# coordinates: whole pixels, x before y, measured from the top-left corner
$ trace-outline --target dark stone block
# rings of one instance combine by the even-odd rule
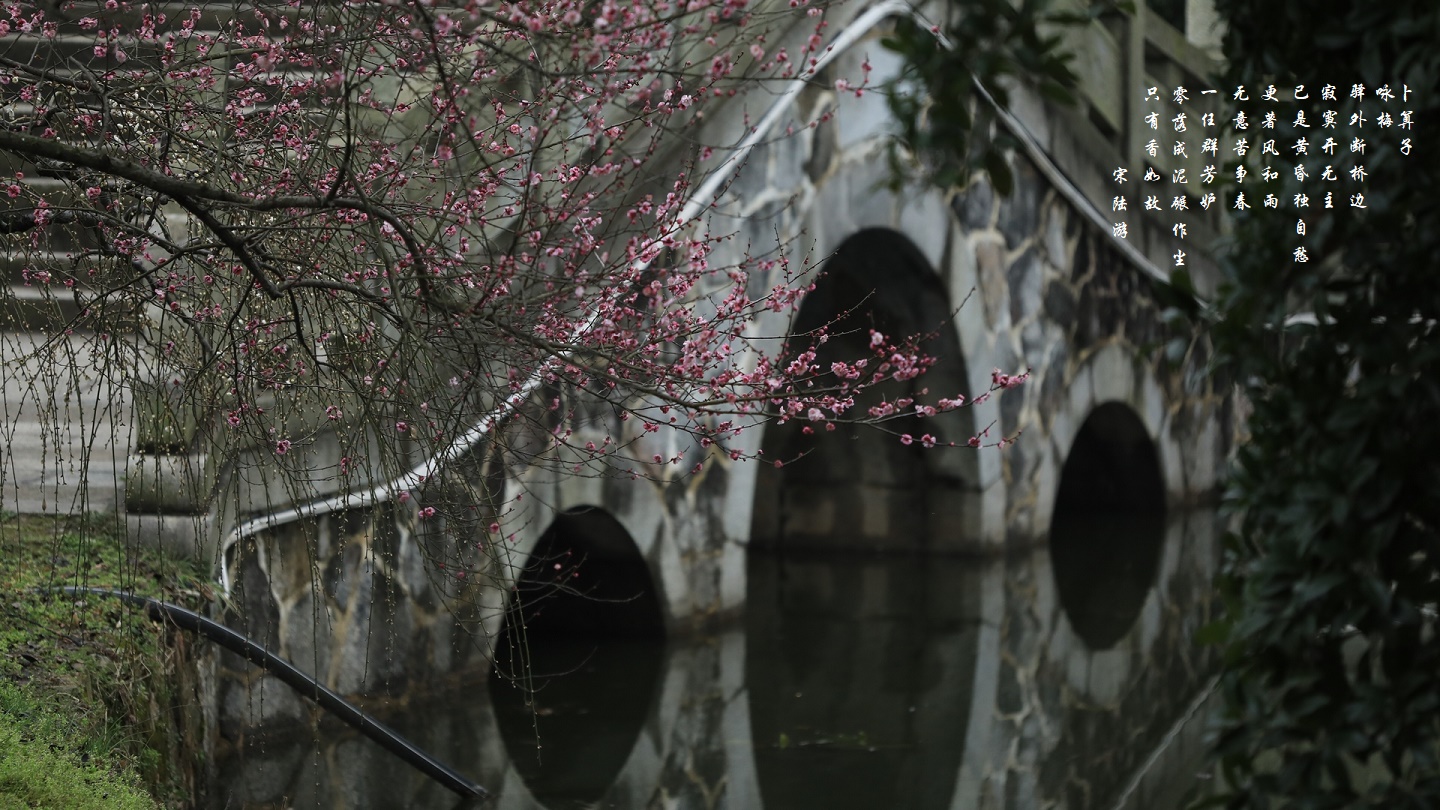
[[[996,710],[1002,715],[1018,714],[1024,707],[1022,692],[1015,669],[1009,663],[1001,666],[1001,672],[996,693]]]
[[[1006,277],[1009,290],[1010,306],[1012,323],[1021,323],[1039,306],[1042,280],[1040,264],[1034,247],[1024,251],[1006,270]]]
[[[999,369],[1006,373],[1010,373],[1023,370],[1027,363],[1017,355],[1017,350],[1009,340],[1001,340],[996,342],[993,358]]]
[[[1122,301],[1134,301],[1137,294],[1137,278],[1139,271],[1127,266],[1116,274],[1115,288]],[[1112,253],[1107,249],[1106,254]]]
[[[360,534],[367,530],[373,514],[373,509],[353,509],[331,513],[329,517],[333,527],[334,537],[334,542],[342,542],[350,537]]]
[[[973,180],[964,193],[957,197],[954,204],[955,211],[965,228],[972,231],[986,229],[989,225],[995,200],[994,191],[985,177],[978,177]]]
[[[1077,349],[1084,349],[1096,344],[1104,335],[1100,325],[1099,304],[1094,286],[1088,284],[1081,287],[1077,310],[1073,341]]]
[[[983,240],[975,248],[981,298],[987,324],[993,328],[999,326],[1003,303],[1007,296],[1002,250],[998,244],[990,240]]]
[[[1040,387],[1039,410],[1043,417],[1059,413],[1064,404],[1066,364],[1068,360],[1067,349],[1065,342],[1060,342],[1053,347],[1046,362]]]
[[[410,510],[406,508],[402,517],[402,509],[393,505],[388,506],[378,512],[371,538],[371,553],[391,564],[398,558],[403,529],[400,520],[408,520]]]
[[[1010,481],[1012,485],[1021,483],[1028,477],[1029,471],[1027,464],[1030,460],[1023,450],[1023,445],[1019,442],[1004,449],[1010,472]],[[1007,432],[1006,436],[1013,435],[1013,432]]]
[[[1047,316],[1058,325],[1068,331],[1074,323],[1076,315],[1076,300],[1075,295],[1069,285],[1059,281],[1052,281],[1047,287],[1044,294],[1043,305]]]
[[[1071,281],[1078,282],[1090,272],[1092,265],[1092,253],[1093,245],[1091,241],[1091,235],[1088,231],[1082,235],[1077,243],[1071,276]]]
[[[1038,318],[1029,322],[1021,331],[1021,342],[1022,354],[1027,365],[1034,366],[1038,359],[1044,356],[1046,345],[1046,330],[1042,321]]]
[[[338,604],[342,606],[347,605],[352,597],[351,588],[355,585],[360,573],[362,550],[359,543],[352,541],[344,545],[340,551],[331,558],[327,565],[322,582],[326,593]]]
[[[270,648],[278,647],[280,610],[271,593],[268,578],[260,566],[257,554],[249,550],[245,556],[237,583],[238,601],[243,613],[238,619],[243,633]]]
[[[1000,397],[1000,426],[1004,436],[1011,436],[1018,427],[1020,416],[1023,409],[1025,396],[1023,387],[1006,391]]]
[[[815,131],[810,156],[804,167],[807,174],[812,182],[819,182],[828,172],[833,161],[836,145],[835,122],[833,118],[818,125]]]
[[[1165,341],[1165,331],[1156,311],[1150,303],[1151,290],[1148,284],[1143,286],[1143,291],[1132,304],[1126,327],[1126,335],[1134,345],[1144,348],[1158,347]]]
[[[1040,201],[1043,189],[1040,179],[1028,160],[1018,159],[1014,174],[1015,186],[1010,196],[1001,200],[999,209],[998,226],[1005,238],[1007,247],[1013,249],[1037,232],[1040,220]]]

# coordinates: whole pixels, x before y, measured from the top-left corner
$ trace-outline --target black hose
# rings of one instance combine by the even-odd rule
[[[294,666],[234,630],[178,605],[125,592],[96,588],[68,586],[61,590],[72,596],[86,594],[109,596],[133,606],[146,608],[148,616],[155,621],[168,621],[183,629],[197,633],[242,657],[274,675],[297,691],[423,773],[466,799],[487,799],[489,794],[483,787],[444,764]]]

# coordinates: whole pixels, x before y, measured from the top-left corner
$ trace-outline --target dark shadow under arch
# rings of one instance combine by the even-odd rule
[[[1155,580],[1164,538],[1165,518],[1165,485],[1157,448],[1139,417],[1128,405],[1110,401],[1094,409],[1079,429],[1063,467],[1050,530],[1051,562],[1060,601],[1075,632],[1091,649],[1106,650],[1120,641],[1132,627]]]
[[[518,582],[495,653],[490,689],[497,724],[515,767],[537,800],[553,808],[586,805],[600,800],[615,781],[634,748],[659,689],[664,660],[664,622],[659,595],[648,566],[627,531],[609,514],[594,507],[560,513],[538,542]]]
[[[954,494],[964,488],[974,463],[968,448],[923,449],[918,439],[926,433],[963,445],[970,436],[967,410],[922,419],[912,415],[886,424],[889,434],[871,427],[839,425],[836,430],[804,434],[808,422],[799,420],[768,425],[763,443],[764,457],[787,462],[781,470],[766,463],[758,470],[752,544],[767,549],[909,551],[933,548],[956,539],[963,526]],[[927,400],[965,393],[966,373],[946,288],[918,248],[902,234],[883,228],[869,228],[850,236],[823,266],[821,276],[796,315],[785,352],[792,357],[815,344],[815,331],[828,326],[829,340],[815,346],[817,365],[826,370],[836,361],[852,362],[868,357],[871,370],[880,364],[870,345],[870,329],[878,330],[893,340],[927,334],[920,350],[938,359],[931,369],[914,380],[887,384],[856,397],[855,413],[862,414],[883,398],[918,397],[928,388]],[[840,385],[843,381],[827,373],[817,384]],[[907,447],[893,434],[910,434],[916,441]]]

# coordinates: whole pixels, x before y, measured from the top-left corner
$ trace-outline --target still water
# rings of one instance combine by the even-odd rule
[[[683,641],[530,639],[534,697],[497,676],[381,712],[384,721],[496,794],[486,808],[915,808],[1170,808],[1198,783],[1201,723],[1196,708],[1213,669],[1215,653],[1192,640],[1210,616],[1217,545],[1215,515],[1197,511],[1156,519],[1111,517],[1056,525],[1050,543],[1001,559],[751,554],[745,622],[723,633]],[[222,761],[210,806],[220,808],[451,808],[457,800],[361,736],[328,724],[287,737],[255,740]]]

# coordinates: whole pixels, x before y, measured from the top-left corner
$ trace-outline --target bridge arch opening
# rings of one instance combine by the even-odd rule
[[[919,551],[958,541],[963,528],[956,493],[973,480],[973,454],[962,446],[972,433],[968,407],[924,419],[911,414],[887,423],[883,431],[871,426],[840,425],[806,434],[807,422],[800,420],[768,425],[762,446],[766,458],[785,462],[779,470],[767,463],[758,469],[751,546],[762,549],[812,550]],[[919,349],[937,360],[927,372],[914,379],[875,387],[857,396],[853,412],[864,415],[872,405],[907,397],[926,402],[965,393],[967,375],[947,290],[923,254],[907,237],[888,228],[867,228],[849,236],[821,268],[822,274],[796,314],[786,346],[787,357],[814,346],[818,367],[828,370],[835,361],[852,363],[863,358],[878,365],[871,343],[872,328],[892,340],[923,335]],[[940,443],[957,442],[958,448],[924,448],[921,439],[928,433]],[[845,382],[827,372],[816,384],[840,387]],[[815,339],[821,328],[829,330],[823,345]],[[914,439],[908,446],[898,438],[905,433]]]
[[[601,800],[615,782],[636,745],[659,689],[664,661],[664,623],[660,597],[648,565],[630,535],[614,517],[599,508],[584,507],[560,513],[539,540],[514,586],[503,629],[496,642],[489,688],[497,725],[514,767],[536,799],[548,807],[588,806]]]
[[[1049,542],[1052,568],[1060,602],[1076,634],[1095,651],[1111,648],[1126,636],[1137,619],[1156,578],[1164,538],[1165,518],[1165,484],[1156,446],[1136,411],[1120,402],[1107,402],[1094,409],[1079,428],[1063,467],[1052,519]]]

